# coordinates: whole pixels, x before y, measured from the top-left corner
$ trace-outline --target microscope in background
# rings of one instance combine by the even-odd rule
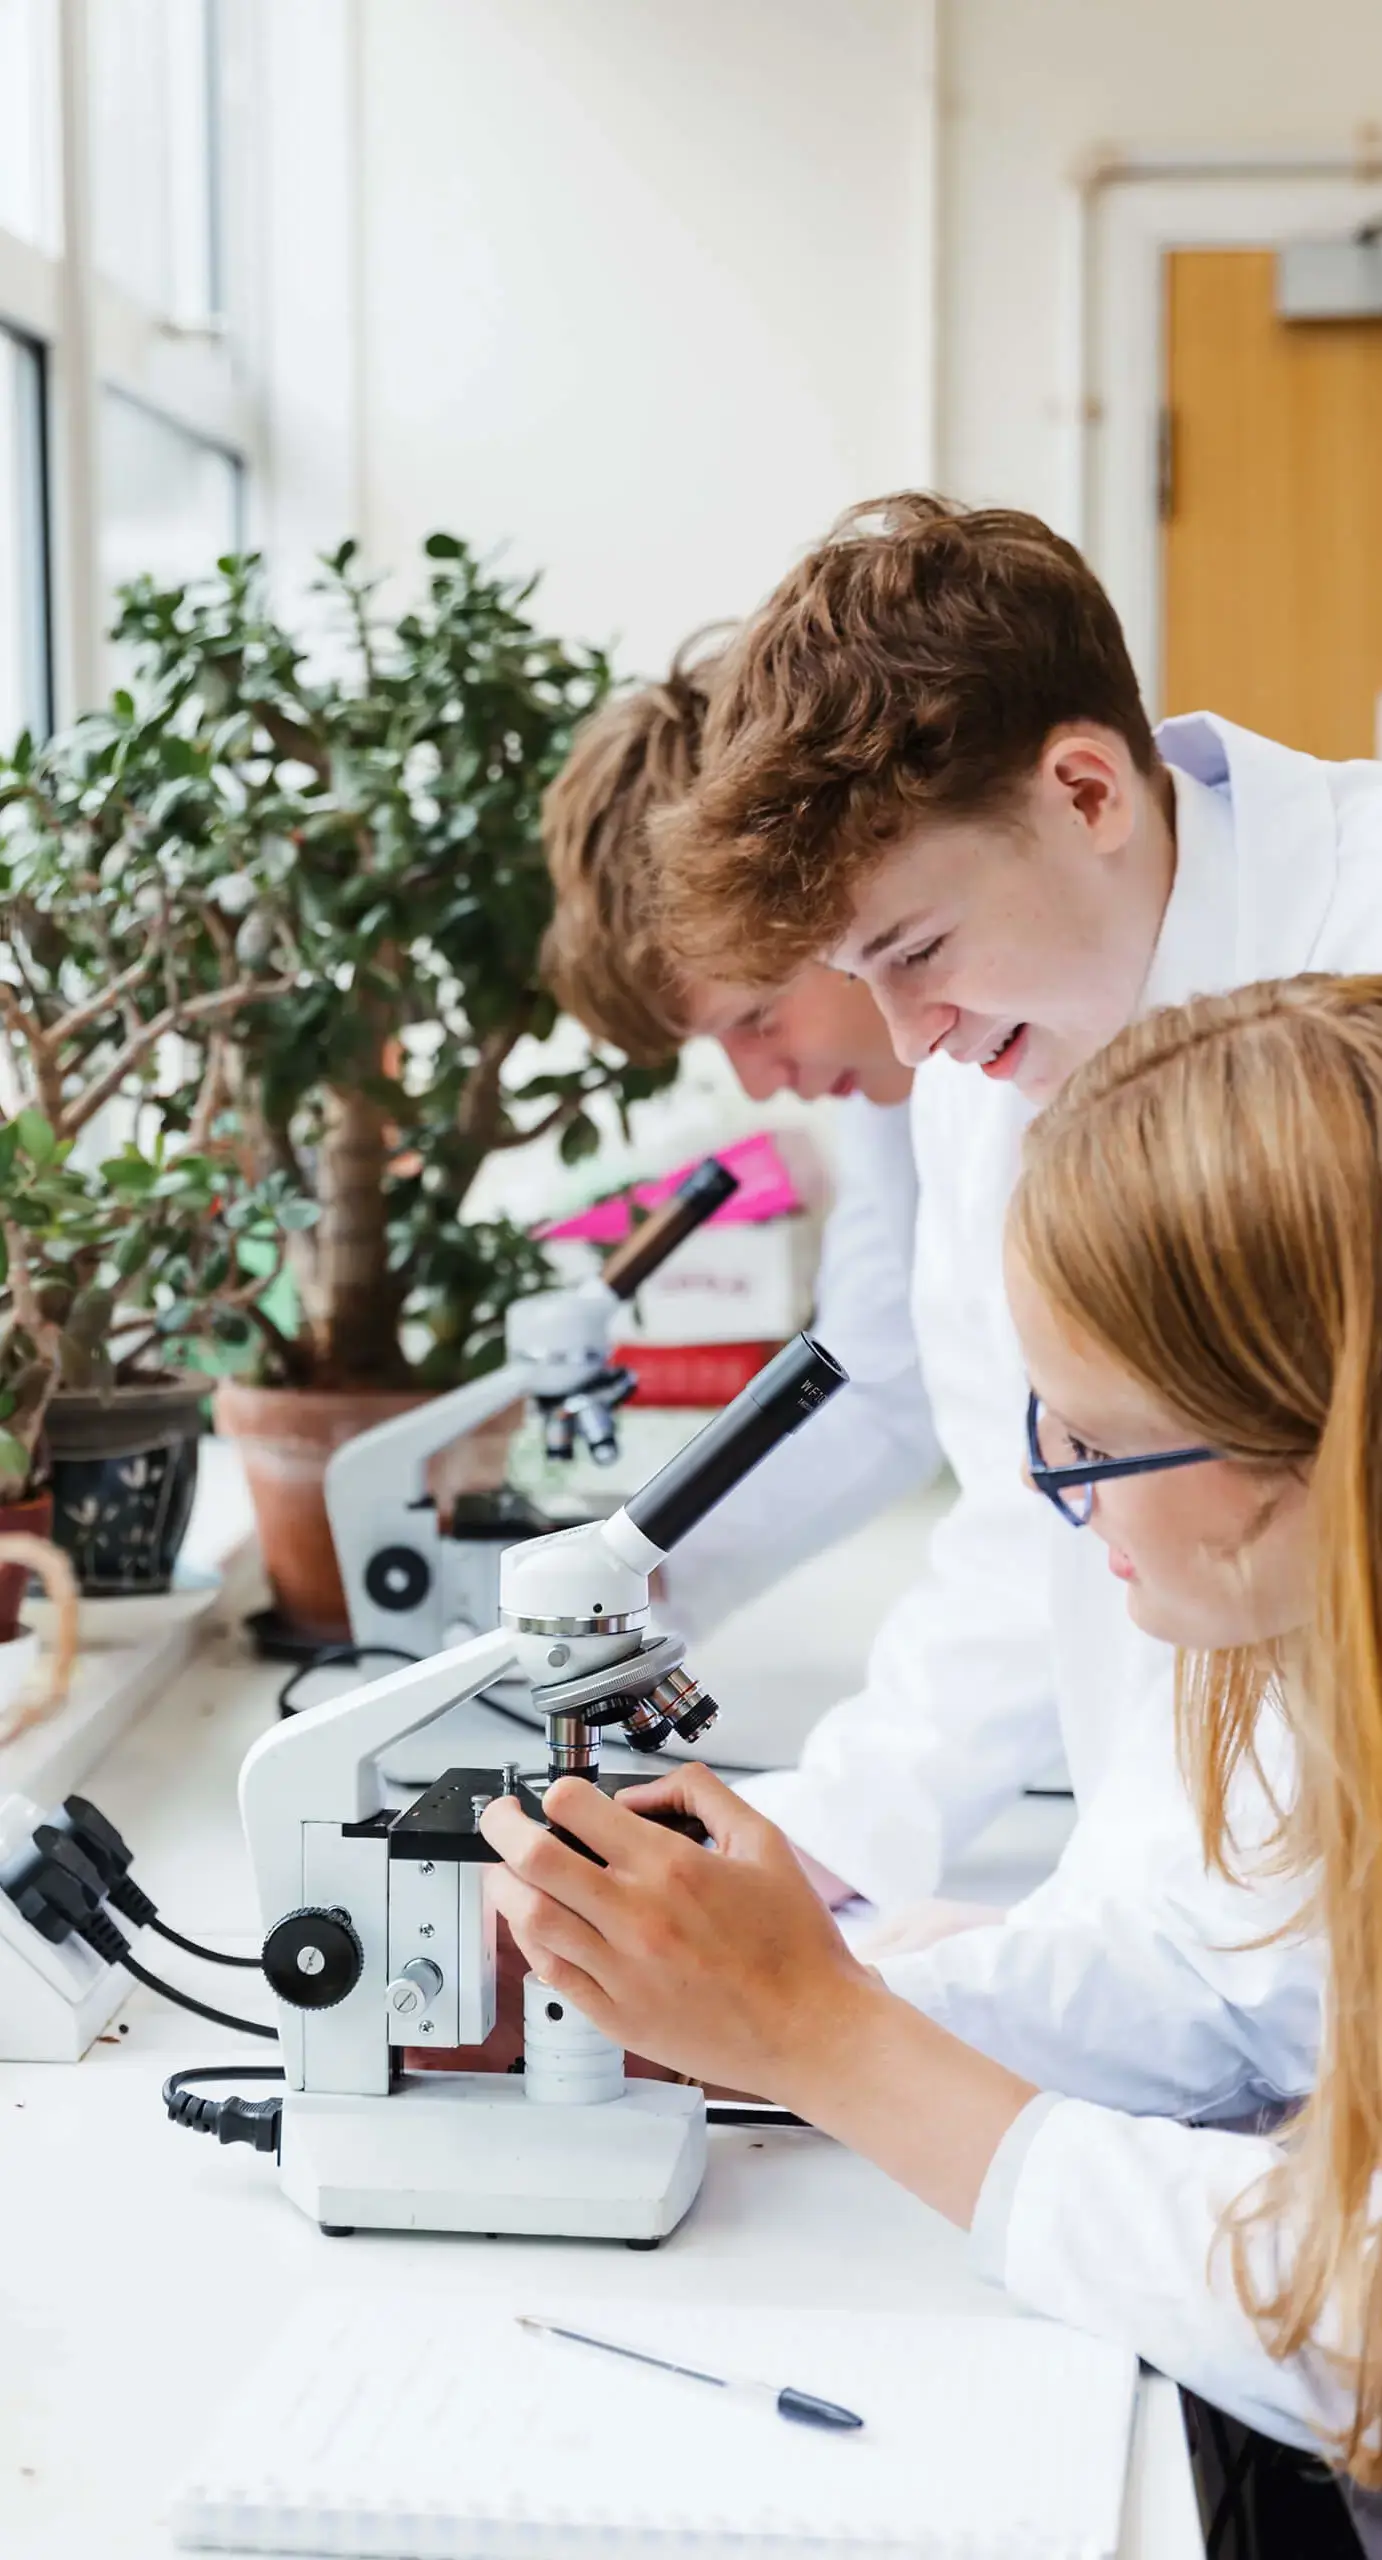
[[[514,1490],[461,1497],[451,1517],[441,1518],[424,1482],[429,1459],[520,1399],[530,1401],[541,1416],[548,1457],[567,1461],[581,1445],[602,1466],[618,1456],[617,1411],[635,1388],[633,1374],[609,1361],[615,1328],[641,1284],[739,1188],[735,1175],[710,1156],[610,1254],[599,1277],[517,1301],[507,1312],[503,1366],[347,1442],[333,1454],[326,1472],[326,1500],[355,1646],[429,1655],[498,1624],[500,1565],[509,1546],[551,1530],[555,1524]]]
[[[263,1966],[277,1997],[285,2083],[280,2133],[281,2180],[288,2197],[329,2232],[382,2228],[611,2237],[648,2245],[675,2228],[699,2189],[705,2153],[704,2093],[680,2084],[625,2078],[622,2052],[531,1974],[526,1981],[523,2075],[402,2071],[403,2047],[483,2044],[495,2026],[495,1933],[483,1876],[493,1856],[478,1827],[486,1803],[510,1792],[539,1820],[546,1785],[568,1773],[616,1791],[627,1779],[599,1777],[601,1736],[612,1727],[637,1750],[654,1753],[674,1734],[693,1740],[713,1721],[717,1706],[684,1666],[681,1638],[649,1634],[649,1576],[668,1553],[753,1467],[847,1381],[828,1352],[800,1334],[689,1445],[610,1518],[508,1546],[501,1557],[498,1627],[272,1729],[253,1746],[241,1771],[240,1802],[265,1931]],[[387,1805],[380,1761],[391,1745],[517,1669],[526,1679],[547,1743],[544,1769],[451,1767],[402,1811]]]

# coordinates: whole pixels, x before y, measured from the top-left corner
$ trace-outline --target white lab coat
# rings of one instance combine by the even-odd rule
[[[972,2244],[981,2269],[1033,2310],[1130,2345],[1148,2362],[1211,2402],[1283,2442],[1315,2447],[1347,2417],[1339,2381],[1316,2352],[1280,2364],[1269,2356],[1235,2289],[1228,2250],[1215,2242],[1227,2209],[1250,2194],[1281,2153],[1273,2140],[1112,2112],[1076,2099],[1035,2100],[1011,2128],[989,2169],[972,2224]],[[1251,2232],[1248,2257],[1255,2273],[1279,2282],[1292,2250],[1294,2233],[1268,2224]],[[1327,2308],[1318,2344],[1344,2344],[1334,2304]]]
[[[835,1195],[823,1237],[813,1326],[847,1371],[850,1381],[802,1433],[780,1446],[681,1544],[665,1570],[665,1616],[682,1633],[697,1637],[794,1567],[862,1525],[888,1503],[933,1481],[942,1461],[920,1373],[910,1300],[917,1191],[908,1105],[877,1107],[858,1095],[840,1107]]]
[[[805,1849],[884,1906],[931,1892],[947,1858],[1064,1745],[1080,1814],[1057,1873],[999,1926],[977,1929],[881,1967],[892,1986],[962,2036],[1046,2087],[1136,2113],[1236,2117],[1309,2088],[1319,2032],[1320,1949],[1296,1934],[1257,1948],[1243,1944],[1293,1916],[1298,1889],[1260,1882],[1249,1891],[1205,1873],[1192,1810],[1175,1764],[1170,1652],[1132,1629],[1098,1541],[1077,1534],[1019,1483],[1025,1385],[1001,1286],[999,1236],[1028,1111],[1011,1091],[941,1059],[918,1073],[913,1105],[920,1197],[915,1309],[933,1415],[962,1493],[933,1545],[933,1579],[903,1600],[878,1638],[865,1691],[822,1721],[795,1771],[774,1773],[744,1788]],[[1322,764],[1202,714],[1165,724],[1159,742],[1178,786],[1178,872],[1144,999],[1148,1006],[1303,969],[1382,969],[1382,766]],[[1234,1814],[1249,1841],[1269,1827],[1269,1810],[1245,1779]],[[1284,1734],[1267,1734],[1265,1755],[1288,1787],[1291,1761]]]

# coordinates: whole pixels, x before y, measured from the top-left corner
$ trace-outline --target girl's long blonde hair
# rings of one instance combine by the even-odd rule
[[[1279,1696],[1297,1738],[1300,1782],[1281,1818],[1276,1860],[1307,1880],[1308,1907],[1328,1942],[1329,1978],[1319,2079],[1282,2166],[1228,2222],[1237,2288],[1273,2356],[1296,2356],[1341,2315],[1355,2414],[1332,2450],[1362,2484],[1382,2486],[1382,2263],[1371,2193],[1382,2162],[1382,976],[1268,982],[1156,1014],[1128,1029],[1070,1083],[1031,1129],[1009,1232],[1047,1298],[1164,1402],[1191,1438],[1253,1465],[1307,1472],[1315,1581],[1313,1616],[1288,1667],[1271,1647],[1180,1659],[1178,1726],[1210,1861],[1224,1868],[1231,1852],[1227,1803],[1235,1771],[1252,1758],[1259,1711]],[[1266,2283],[1250,2274],[1247,2236],[1267,2218],[1282,2230],[1289,2217],[1292,2246],[1272,2254],[1280,2276]]]

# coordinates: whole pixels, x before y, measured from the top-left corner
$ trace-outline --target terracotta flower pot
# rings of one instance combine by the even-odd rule
[[[50,1491],[20,1502],[0,1505],[0,1537],[15,1534],[44,1539],[51,1539],[53,1520],[53,1499]],[[12,1641],[18,1632],[20,1612],[29,1584],[31,1567],[27,1561],[0,1561],[0,1645]]]
[[[322,1643],[349,1639],[348,1615],[325,1504],[324,1473],[333,1450],[360,1432],[429,1400],[421,1394],[253,1387],[235,1379],[222,1379],[214,1395],[216,1429],[240,1445],[255,1513],[262,1557],[278,1609],[301,1633]]]

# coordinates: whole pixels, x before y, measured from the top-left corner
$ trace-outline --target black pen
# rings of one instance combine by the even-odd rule
[[[789,2386],[779,2387],[740,2378],[716,2375],[662,2358],[640,2349],[569,2328],[557,2322],[527,2315],[516,2315],[519,2325],[532,2332],[542,2333],[638,2362],[677,2377],[771,2406],[781,2417],[804,2424],[836,2430],[859,2430],[865,2422],[859,2415],[841,2406]]]

